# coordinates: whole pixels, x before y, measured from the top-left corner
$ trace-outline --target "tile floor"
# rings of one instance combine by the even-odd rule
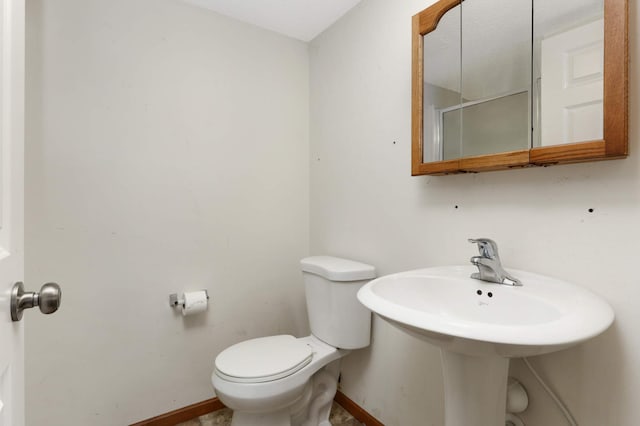
[[[231,423],[231,410],[225,408],[199,417],[189,421],[181,423],[175,426],[229,426]],[[364,426],[355,419],[343,408],[338,404],[334,402],[332,408],[330,419],[331,424],[334,426]]]

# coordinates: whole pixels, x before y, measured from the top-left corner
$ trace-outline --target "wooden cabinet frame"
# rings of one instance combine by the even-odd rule
[[[628,0],[604,0],[604,55],[603,140],[539,147],[524,150],[424,163],[423,129],[423,100],[424,80],[423,67],[424,61],[423,36],[434,30],[445,13],[457,5],[461,4],[461,0],[440,0],[433,5],[413,16],[412,31],[412,175],[437,175],[472,172],[477,172],[534,166],[542,166],[624,158],[628,153]]]

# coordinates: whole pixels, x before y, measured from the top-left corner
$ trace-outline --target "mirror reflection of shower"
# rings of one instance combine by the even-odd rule
[[[570,0],[559,2],[551,0],[468,0],[445,13],[434,31],[424,36],[424,95],[423,100],[424,162],[437,161],[522,150],[537,147],[602,139],[603,113],[603,0]]]

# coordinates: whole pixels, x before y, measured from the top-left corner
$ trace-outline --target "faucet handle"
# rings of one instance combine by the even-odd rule
[[[480,255],[486,258],[493,259],[499,259],[498,251],[498,247],[496,242],[488,238],[478,238],[474,239],[468,239],[469,242],[477,244]]]

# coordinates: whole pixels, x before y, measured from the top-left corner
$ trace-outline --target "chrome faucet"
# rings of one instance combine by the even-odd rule
[[[477,243],[480,256],[473,256],[470,260],[472,264],[478,267],[479,272],[471,274],[471,278],[485,281],[514,286],[522,286],[521,281],[514,277],[504,270],[499,257],[497,244],[493,240],[486,238],[480,238],[476,239],[469,239],[468,242]]]

